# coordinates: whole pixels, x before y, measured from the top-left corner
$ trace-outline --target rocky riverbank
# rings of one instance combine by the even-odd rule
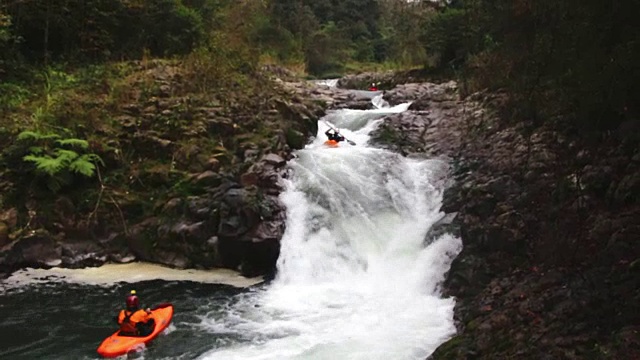
[[[640,210],[636,193],[640,174],[637,138],[618,132],[590,142],[547,125],[535,127],[525,121],[509,124],[498,116],[502,96],[478,93],[461,100],[454,82],[439,84],[403,84],[388,91],[384,98],[392,104],[413,100],[410,111],[387,117],[375,136],[379,143],[406,155],[423,154],[450,159],[454,183],[445,195],[444,212],[457,214],[453,225],[447,225],[449,230],[460,231],[464,244],[463,252],[457,258],[443,287],[444,293],[458,298],[455,313],[459,334],[437,350],[432,359],[585,359],[632,359],[640,357],[638,305],[640,298],[640,250],[638,246]]]
[[[323,103],[304,98],[269,79],[270,73],[258,74],[257,84],[207,91],[193,87],[192,76],[182,64],[166,60],[125,64],[118,68],[118,78],[90,79],[101,86],[81,89],[77,86],[62,94],[54,94],[62,103],[50,110],[60,129],[72,129],[76,137],[87,139],[93,152],[105,163],[98,167],[96,176],[90,180],[74,177],[58,191],[52,191],[43,185],[49,180],[22,159],[29,149],[16,139],[17,133],[3,132],[2,170],[0,174],[0,272],[10,272],[21,267],[79,267],[99,265],[106,262],[126,262],[142,260],[180,268],[232,268],[250,276],[273,272],[279,249],[279,241],[284,229],[284,210],[278,199],[285,162],[292,150],[303,147],[309,136],[315,135],[318,117],[322,115],[325,107]],[[66,125],[66,118],[86,118],[80,125]],[[32,116],[26,111],[9,114],[16,118]]]

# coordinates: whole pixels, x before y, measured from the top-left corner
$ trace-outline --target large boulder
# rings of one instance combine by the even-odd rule
[[[0,262],[5,271],[9,271],[24,267],[50,267],[62,264],[62,252],[60,247],[50,234],[44,230],[36,230],[7,245],[0,250]]]

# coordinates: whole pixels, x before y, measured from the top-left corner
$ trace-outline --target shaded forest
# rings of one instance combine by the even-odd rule
[[[636,64],[640,56],[640,31],[633,18],[640,10],[638,2],[515,1],[455,0],[447,3],[391,0],[300,1],[282,0],[253,1],[207,0],[112,0],[62,1],[4,0],[0,6],[0,96],[4,107],[20,94],[7,81],[29,79],[35,66],[58,66],[75,67],[103,62],[139,59],[144,56],[173,57],[198,51],[224,58],[224,64],[244,73],[253,71],[259,63],[277,63],[301,70],[313,76],[336,76],[357,70],[423,66],[432,71],[449,73],[462,79],[466,90],[472,92],[487,88],[508,92],[512,106],[510,118],[531,120],[535,124],[550,120],[581,128],[608,131],[629,120],[637,119],[640,69]]]
[[[140,1],[130,0],[54,1],[10,0],[0,6],[0,44],[2,51],[1,73],[4,78],[13,76],[26,64],[58,64],[79,65],[89,63],[138,59],[146,54],[155,57],[168,57],[187,54],[196,49],[207,47],[223,51],[237,50],[252,59],[289,65],[302,65],[312,75],[326,75],[328,71],[342,72],[349,62],[374,63],[390,62],[401,65],[418,65],[426,59],[418,30],[433,13],[434,6],[420,3],[410,4],[397,0],[303,1],[276,0],[272,1],[185,0]]]

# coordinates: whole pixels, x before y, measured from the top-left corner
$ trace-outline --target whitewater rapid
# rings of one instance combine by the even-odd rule
[[[370,133],[380,125],[386,115],[406,111],[409,103],[391,107],[376,93],[370,93],[375,110],[340,110],[332,112],[319,121],[317,136],[288,163],[290,171],[281,198],[287,209],[287,221],[275,280],[261,284],[261,279],[246,279],[229,270],[178,270],[144,263],[108,264],[97,268],[75,269],[27,269],[16,272],[0,282],[0,308],[4,321],[0,321],[0,333],[9,345],[0,351],[0,356],[18,359],[46,358],[57,359],[97,359],[95,349],[99,342],[114,331],[113,315],[121,308],[124,294],[135,287],[147,305],[170,301],[176,306],[171,333],[162,336],[136,358],[146,359],[257,360],[423,360],[455,332],[453,317],[454,300],[441,295],[439,287],[452,261],[461,249],[461,240],[450,235],[429,236],[429,228],[444,215],[440,210],[447,173],[447,164],[438,160],[409,158],[369,145]],[[357,145],[342,142],[338,148],[325,147],[325,133],[330,125],[341,129],[342,134]]]
[[[446,177],[447,164],[437,160],[410,159],[368,145],[369,135],[387,114],[406,111],[409,103],[390,108],[377,97],[373,102],[381,107],[374,110],[338,110],[320,120],[317,138],[304,149],[296,152],[296,158],[289,163],[292,173],[281,199],[287,207],[287,222],[281,248],[276,279],[263,291],[244,298],[224,317],[203,316],[201,327],[213,332],[224,331],[233,332],[247,340],[227,347],[214,349],[200,358],[213,360],[234,359],[350,359],[354,360],[391,359],[424,359],[440,344],[454,334],[453,313],[454,299],[441,297],[439,286],[462,245],[460,239],[446,234],[434,239],[427,238],[429,228],[444,215],[440,210]],[[339,127],[343,135],[358,145],[351,146],[343,142],[339,148],[329,148],[323,145],[329,124]]]

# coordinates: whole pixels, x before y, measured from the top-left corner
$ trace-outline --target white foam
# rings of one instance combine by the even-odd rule
[[[318,80],[317,79],[316,84],[320,86],[325,86],[330,88],[334,88],[337,87],[337,86],[339,79],[326,79],[324,80]]]
[[[38,283],[63,282],[90,285],[109,286],[120,282],[133,283],[157,279],[171,281],[190,281],[203,283],[222,284],[238,287],[248,287],[262,282],[262,278],[246,278],[234,271],[225,269],[205,270],[188,269],[184,270],[170,268],[154,264],[141,262],[135,262],[124,264],[108,264],[98,267],[90,267],[79,269],[60,268],[56,267],[49,269],[38,269],[28,268],[14,272],[8,278],[1,281],[0,285],[5,288],[15,288]]]

